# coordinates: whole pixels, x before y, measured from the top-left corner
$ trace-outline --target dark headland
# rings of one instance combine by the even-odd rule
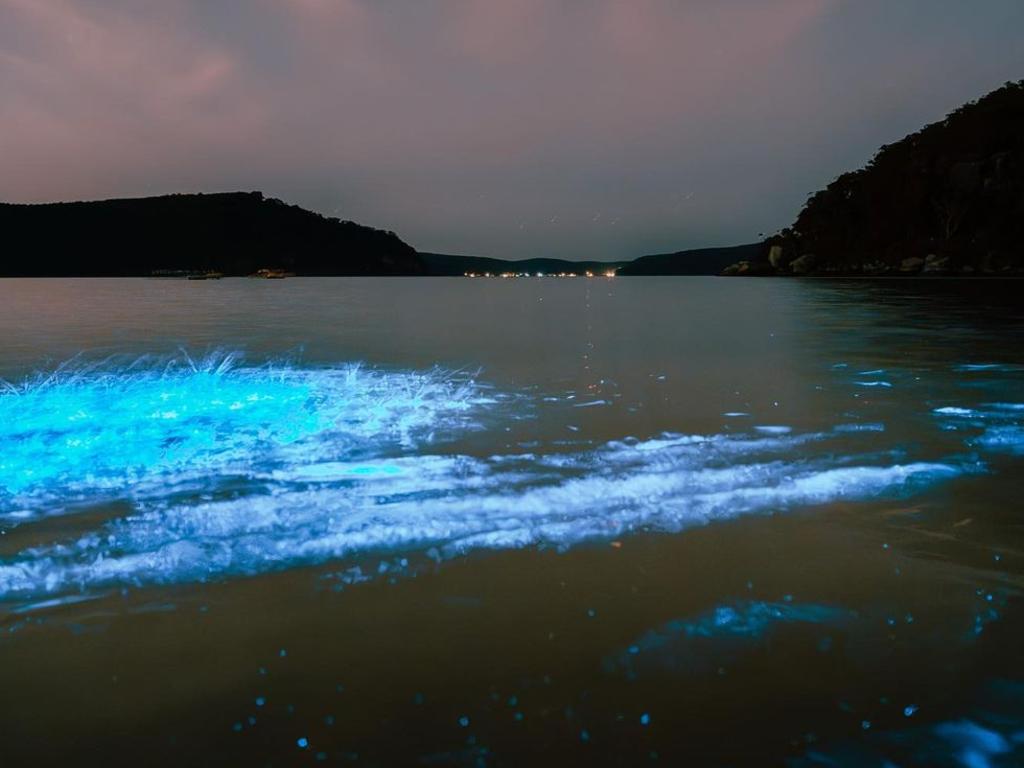
[[[392,232],[324,216],[253,192],[171,195],[147,198],[40,204],[0,204],[0,276],[74,276],[247,275],[267,270],[311,276],[614,273],[621,275],[996,276],[1024,275],[1024,81],[1009,84],[960,108],[942,120],[881,149],[863,169],[843,174],[809,199],[793,225],[760,242],[731,247],[696,249],[614,262],[578,262],[543,257],[518,261],[418,252]]]
[[[209,194],[185,194],[146,198],[29,205],[0,204],[0,276],[144,276],[181,273],[220,273],[226,275],[249,275],[266,268],[306,275],[422,275],[426,270],[420,255],[394,233],[328,217],[252,192]]]
[[[1008,84],[891,145],[883,146],[865,168],[844,174],[810,197],[794,224],[768,239],[761,258],[746,259],[726,269],[726,274],[877,276],[937,275],[1024,275],[1024,81]]]

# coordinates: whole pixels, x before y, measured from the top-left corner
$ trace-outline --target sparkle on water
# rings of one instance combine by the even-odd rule
[[[188,359],[68,368],[9,387],[0,395],[0,526],[22,525],[43,518],[121,501],[128,511],[75,538],[25,548],[0,561],[0,596],[22,600],[113,586],[201,581],[364,555],[428,553],[440,559],[472,550],[546,545],[564,547],[591,540],[617,538],[637,530],[672,531],[736,515],[915,491],[980,467],[966,458],[898,463],[874,453],[844,455],[829,448],[830,441],[885,431],[883,424],[840,425],[828,433],[801,433],[785,425],[751,425],[750,431],[705,435],[665,434],[593,444],[582,441],[537,446],[529,452],[481,457],[446,449],[460,436],[515,417],[508,404],[525,395],[501,395],[469,378],[440,371],[388,371],[358,367],[245,366],[229,354],[196,363]],[[978,428],[964,440],[995,450],[1020,450],[1019,408],[1006,403],[990,406],[984,418],[949,407],[935,410],[938,420],[974,420]],[[756,613],[725,625],[726,632],[762,619]]]

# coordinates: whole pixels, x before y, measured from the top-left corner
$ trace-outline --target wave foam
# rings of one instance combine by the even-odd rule
[[[813,446],[833,439],[835,433],[795,434],[780,428],[739,435],[664,434],[644,440],[630,438],[593,446],[578,442],[537,444],[528,452],[478,458],[442,448],[448,439],[482,427],[483,413],[499,418],[504,397],[440,372],[388,372],[358,368],[240,367],[228,359],[205,364],[93,371],[32,382],[0,396],[0,520],[27,526],[44,514],[68,514],[73,504],[95,507],[113,498],[129,501],[131,513],[100,522],[76,538],[26,548],[0,562],[0,598],[30,599],[113,586],[202,581],[348,558],[433,551],[442,557],[483,549],[572,545],[640,530],[671,531],[739,515],[909,491],[963,472],[959,466],[942,462],[878,465],[877,455],[843,456]]]

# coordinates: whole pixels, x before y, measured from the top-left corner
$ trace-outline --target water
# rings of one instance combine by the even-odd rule
[[[710,278],[497,280],[425,279],[0,281],[0,508],[0,756],[4,764],[103,763],[299,765],[306,762],[449,765],[592,764],[1001,766],[1019,763],[1024,753],[1021,474],[1024,446],[1024,309],[1016,282],[727,280]]]

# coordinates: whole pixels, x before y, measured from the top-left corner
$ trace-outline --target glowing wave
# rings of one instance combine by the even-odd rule
[[[42,514],[66,514],[116,499],[129,501],[131,513],[102,522],[78,537],[26,548],[0,562],[0,597],[22,599],[121,585],[202,581],[353,557],[421,553],[443,558],[479,549],[549,545],[559,547],[646,530],[670,531],[742,514],[908,491],[964,472],[961,466],[940,462],[880,464],[878,456],[838,456],[827,448],[829,441],[852,433],[793,434],[782,428],[741,435],[662,435],[646,440],[629,439],[593,446],[578,443],[538,445],[535,452],[479,457],[442,449],[448,440],[484,426],[484,418],[513,418],[502,406],[508,399],[440,372],[409,373],[347,368],[241,367],[222,360],[199,365],[88,371],[32,382],[0,396],[0,521],[30,524]]]
[[[352,455],[364,449],[376,452],[393,445],[407,450],[446,429],[473,427],[471,412],[492,401],[472,381],[458,381],[439,371],[423,373],[384,373],[352,365],[334,369],[299,369],[291,366],[239,367],[232,356],[217,356],[201,362],[174,360],[154,369],[141,360],[126,370],[106,367],[59,373],[7,388],[0,398],[0,517],[31,517],[62,509],[77,500],[93,502],[104,495],[166,493],[169,485],[200,484],[209,477],[249,474],[297,452],[312,460],[319,460],[322,449]]]
[[[1024,405],[1020,403],[987,403],[973,408],[954,406],[947,406],[934,409],[933,413],[940,418],[946,430],[967,432],[971,434],[965,441],[968,446],[985,451],[1015,455],[1024,455],[1024,427],[1020,420]]]

